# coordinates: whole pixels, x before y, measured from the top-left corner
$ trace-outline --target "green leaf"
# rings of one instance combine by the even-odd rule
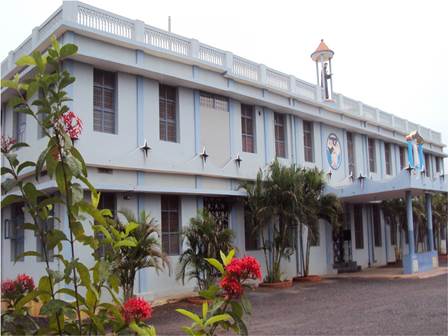
[[[16,65],[20,66],[31,65],[35,65],[36,63],[33,57],[28,55],[23,55],[16,61]]]
[[[216,259],[214,258],[205,258],[205,260],[213,266],[222,274],[226,273],[225,272],[223,265]]]
[[[202,305],[202,311],[203,319],[205,320],[207,318],[208,308],[208,302],[206,299]]]
[[[225,254],[223,253],[225,252],[220,251],[220,256],[222,261],[225,267],[226,265],[227,267],[226,261],[227,259]]]
[[[71,154],[79,161],[81,165],[81,169],[84,176],[87,176],[87,170],[85,162],[80,152],[73,146],[70,150]]]
[[[96,303],[98,298],[97,298],[96,294],[91,288],[87,288],[86,297],[86,304],[89,309],[89,310],[93,312],[93,309]]]
[[[130,238],[125,239],[118,242],[114,244],[114,248],[116,249],[122,247],[134,247],[137,245],[136,241],[134,237],[130,237]],[[134,239],[131,239],[132,238]]]
[[[47,155],[49,152],[51,147],[46,147],[41,153],[36,163],[35,176],[37,181],[39,178],[44,164],[46,160]]]
[[[60,57],[62,58],[66,57],[71,56],[77,53],[78,49],[78,48],[76,45],[72,44],[65,44],[60,50]]]
[[[19,173],[24,169],[28,167],[34,167],[35,165],[35,163],[30,161],[26,161],[22,163],[18,166],[17,170],[17,174],[21,174]]]
[[[102,260],[98,260],[95,265],[93,269],[93,273],[94,283],[99,283],[105,281],[109,278],[110,274],[110,270],[109,265],[106,261]]]
[[[1,175],[10,174],[10,175],[14,175],[14,171],[12,169],[5,167],[1,167]]]
[[[84,199],[84,192],[80,184],[76,183],[74,183],[75,184],[72,184],[71,189],[72,201],[74,205]]]
[[[228,321],[232,320],[231,316],[229,314],[225,313],[225,314],[216,315],[211,317],[205,322],[205,326],[210,326],[223,321]]]
[[[23,258],[23,257],[30,256],[42,257],[43,256],[39,253],[35,251],[27,251],[25,252],[20,254],[15,258],[15,262],[16,262]]]
[[[53,299],[42,305],[42,306],[40,310],[40,314],[49,316],[50,315],[55,315],[62,312],[63,308],[68,304],[66,302],[58,299]]]
[[[189,318],[195,322],[200,326],[204,326],[203,325],[202,321],[198,315],[196,315],[196,314],[184,309],[176,309],[177,312]]]
[[[47,234],[47,243],[48,249],[52,249],[56,246],[63,241],[67,241],[68,239],[63,231],[56,229],[55,229],[48,233]]]
[[[66,159],[66,163],[70,170],[73,176],[77,177],[80,175],[81,175],[83,169],[82,168],[81,162],[78,160],[73,156],[67,156]]]
[[[125,230],[126,236],[128,236],[130,232],[131,232],[138,228],[139,226],[140,225],[134,222],[132,222],[127,225],[126,226]]]
[[[19,142],[11,146],[11,150],[16,150],[23,147],[28,147],[30,146],[26,143],[22,142]]]
[[[87,267],[83,264],[79,262],[77,262],[76,261],[75,266],[78,271],[81,281],[86,287],[90,287],[91,285],[91,283],[89,271]]]
[[[63,166],[62,162],[59,162],[56,167],[55,176],[58,188],[61,193],[64,194],[66,193],[65,179],[64,174]]]
[[[23,201],[23,197],[16,195],[11,194],[3,198],[3,199],[1,202],[1,208],[7,207],[8,206],[14,203],[17,203]]]
[[[1,185],[3,190],[2,191],[6,193],[12,190],[18,183],[18,181],[12,178],[7,178]],[[3,201],[2,203],[2,208],[3,206]]]
[[[25,305],[36,298],[42,294],[42,291],[40,290],[33,290],[33,291],[29,293],[23,297],[14,305],[14,309],[17,311],[19,311]]]
[[[212,284],[205,290],[199,291],[199,295],[204,298],[209,300],[213,300],[217,297],[216,296],[220,289],[216,284]]]
[[[141,327],[137,325],[138,324],[134,321],[129,324],[129,328],[137,334],[137,335],[142,336],[148,336],[152,335],[148,331]]]
[[[34,60],[36,65],[40,72],[44,72],[45,70],[46,59],[43,57],[39,51],[35,50],[32,54],[32,56]]]

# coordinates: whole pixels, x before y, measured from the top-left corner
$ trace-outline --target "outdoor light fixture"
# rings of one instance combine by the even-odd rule
[[[234,160],[238,168],[240,168],[240,167],[242,160],[239,153],[238,152]]]
[[[332,172],[331,168],[329,168],[329,170],[327,174],[328,178],[331,179],[333,173]]]
[[[152,149],[149,145],[146,139],[145,140],[143,145],[138,148],[141,150],[142,150],[145,156],[145,158],[147,158],[150,150],[152,150]]]
[[[358,179],[360,182],[364,181],[366,177],[364,176],[360,173],[359,177],[358,178]]]
[[[410,175],[411,173],[414,168],[409,164],[409,165],[405,168],[406,172],[407,170]]]
[[[354,179],[353,172],[350,172],[349,176],[348,176],[351,181],[354,182]]]
[[[204,164],[206,163],[207,159],[209,156],[206,151],[206,147],[204,146],[202,151],[200,155],[199,155],[201,158]]]

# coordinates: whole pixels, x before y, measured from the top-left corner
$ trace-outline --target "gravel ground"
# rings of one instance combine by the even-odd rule
[[[448,335],[448,304],[447,300],[448,290],[448,276],[444,275],[428,279],[373,280],[353,279],[326,280],[315,284],[295,284],[293,288],[276,290],[260,288],[249,294],[253,307],[253,314],[249,318],[248,326],[250,335],[417,335]],[[158,335],[171,335],[180,334],[180,326],[190,324],[189,320],[175,312],[174,308],[200,309],[196,306],[181,302],[155,308],[151,322],[157,329]]]

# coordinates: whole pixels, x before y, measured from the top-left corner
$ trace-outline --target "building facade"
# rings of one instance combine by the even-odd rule
[[[200,208],[207,208],[224,220],[235,233],[235,245],[240,253],[256,256],[263,265],[262,253],[245,222],[244,209],[240,200],[246,194],[238,187],[241,181],[255,178],[257,172],[277,158],[281,163],[320,168],[327,173],[329,192],[335,192],[344,202],[346,217],[345,262],[349,259],[362,267],[382,265],[395,261],[397,248],[407,255],[409,247],[398,239],[399,233],[387,224],[377,202],[386,198],[448,190],[444,176],[445,166],[441,134],[334,92],[328,100],[322,88],[219,49],[147,25],[76,1],[67,1],[2,62],[2,80],[18,73],[25,78],[33,69],[17,67],[14,62],[22,55],[36,49],[45,51],[53,34],[63,43],[75,43],[79,48],[78,54],[63,64],[77,81],[68,88],[72,101],[69,106],[84,122],[83,134],[76,143],[88,166],[90,179],[103,196],[101,205],[115,210],[128,209],[134,212],[149,211],[162,227],[162,249],[169,254],[173,268],[182,249],[181,231]],[[2,234],[2,274],[6,279],[24,271],[36,277],[44,270],[43,264],[33,256],[14,263],[14,258],[22,252],[39,246],[33,232],[19,230],[12,235]],[[18,151],[20,159],[36,159],[46,143],[31,116],[15,113],[2,104],[2,133],[32,144]],[[195,284],[180,285],[172,274],[143,270],[138,276],[136,289],[140,294],[157,297],[190,291]],[[323,274],[336,272],[333,232],[327,222],[321,220],[318,240],[311,249],[310,273]],[[409,163],[406,135],[416,130],[425,138],[423,149],[426,165],[423,175],[406,169]],[[2,227],[4,232],[26,220],[19,206],[13,206],[2,211]],[[300,274],[301,269],[293,257],[284,263],[285,278]],[[38,187],[45,190],[55,189],[55,184],[43,176]],[[85,261],[92,257],[80,247],[78,253]],[[7,102],[12,93],[2,89],[2,102]],[[63,218],[64,208],[58,207],[54,210]],[[66,223],[53,223],[67,231]]]

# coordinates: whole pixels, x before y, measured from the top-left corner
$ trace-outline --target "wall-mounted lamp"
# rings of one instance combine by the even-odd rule
[[[206,151],[206,147],[204,146],[202,151],[200,155],[199,155],[201,158],[203,163],[205,164],[207,160],[207,159],[209,156]]]
[[[235,159],[234,158],[235,164],[236,164],[239,169],[242,161],[243,161],[242,158],[241,158],[239,153],[237,153]]]
[[[145,156],[145,158],[147,158],[149,154],[149,151],[153,149],[149,146],[149,145],[146,139],[145,140],[143,145],[138,148],[141,150],[142,150]]]

